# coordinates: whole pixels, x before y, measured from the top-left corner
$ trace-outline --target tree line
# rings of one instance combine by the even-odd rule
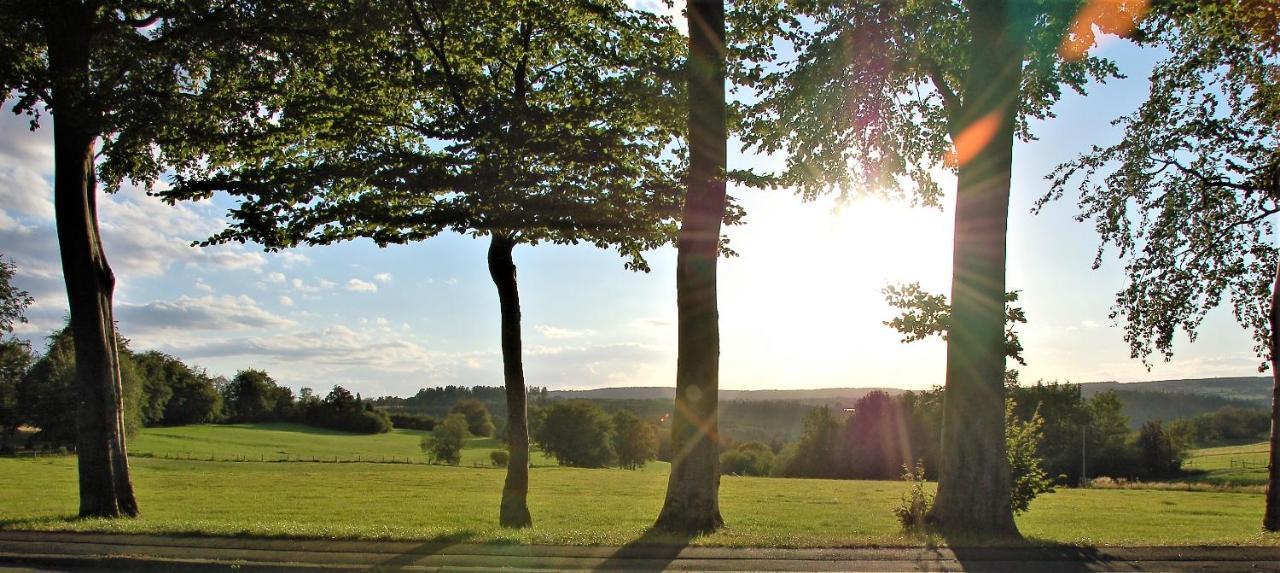
[[[1121,119],[1126,137],[1058,168],[1043,202],[1079,190],[1081,219],[1095,222],[1103,246],[1119,247],[1128,280],[1115,302],[1135,359],[1170,351],[1178,328],[1194,334],[1206,312],[1229,298],[1239,322],[1255,334],[1256,351],[1280,382],[1280,267],[1267,216],[1280,211],[1275,140],[1277,53],[1274,18],[1247,0],[1112,3],[951,0],[900,3],[810,0],[688,0],[686,38],[667,19],[614,0],[587,3],[389,1],[310,3],[270,0],[135,3],[92,0],[1,1],[0,91],[37,126],[47,111],[53,122],[55,215],[76,357],[80,514],[109,517],[137,514],[124,439],[124,385],[112,303],[115,279],[102,246],[95,205],[98,185],[112,191],[127,179],[149,186],[171,169],[167,200],[201,199],[219,191],[235,198],[228,228],[205,242],[253,241],[270,250],[367,238],[381,245],[419,241],[450,231],[489,238],[488,266],[499,298],[510,460],[499,513],[502,526],[528,526],[528,437],[514,248],[542,243],[585,243],[618,250],[630,268],[645,271],[644,251],[675,242],[678,348],[672,439],[675,458],[657,527],[681,532],[719,528],[717,258],[730,253],[721,226],[742,221],[726,183],[790,188],[805,196],[882,192],[932,206],[942,198],[937,173],[956,175],[955,229],[941,457],[937,499],[926,521],[940,531],[1016,538],[1005,441],[1006,257],[1013,142],[1032,138],[1031,120],[1048,118],[1062,93],[1121,74],[1115,63],[1091,53],[1097,27],[1168,54],[1151,76],[1151,95],[1136,114]],[[727,142],[731,132],[755,152],[784,154],[784,168],[772,173],[728,169]],[[1280,431],[1274,423],[1265,527],[1280,528]],[[727,101],[726,82],[752,94],[742,102]]]

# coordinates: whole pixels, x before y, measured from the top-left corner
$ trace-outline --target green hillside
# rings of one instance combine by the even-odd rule
[[[267,461],[291,460],[401,462],[425,463],[426,459],[418,444],[427,432],[398,428],[384,434],[355,434],[289,423],[261,423],[226,425],[199,425],[145,428],[129,444],[130,454],[135,456],[186,459],[237,459]],[[501,447],[494,438],[471,438],[463,452],[462,465],[489,464],[489,452]],[[556,465],[556,461],[534,450],[532,465]]]
[[[1253,444],[1208,448],[1191,451],[1184,463],[1183,468],[1190,473],[1188,481],[1208,483],[1219,485],[1265,485],[1267,480],[1268,445],[1265,441]]]

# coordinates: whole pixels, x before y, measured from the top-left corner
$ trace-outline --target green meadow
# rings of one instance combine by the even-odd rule
[[[1190,472],[1189,481],[1200,482],[1228,486],[1265,486],[1267,479],[1268,445],[1265,441],[1253,444],[1208,448],[1192,451],[1184,463],[1184,468]]]
[[[645,471],[564,468],[541,456],[531,471],[530,506],[536,526],[517,532],[495,527],[504,470],[481,465],[494,445],[491,440],[473,439],[461,466],[368,462],[331,463],[334,457],[343,460],[406,456],[421,462],[420,432],[400,431],[368,437],[280,424],[260,426],[200,426],[146,429],[133,443],[134,480],[143,515],[133,520],[76,520],[76,459],[70,456],[0,459],[0,483],[6,484],[0,503],[0,528],[15,529],[379,539],[439,539],[483,543],[594,544],[622,545],[642,537],[660,508],[666,484],[666,464],[650,464]],[[1280,536],[1260,533],[1263,500],[1260,493],[1115,489],[1062,489],[1034,500],[1030,511],[1017,519],[1022,533],[1037,542],[1094,545],[1280,545]],[[924,542],[901,536],[892,513],[905,488],[900,482],[728,477],[722,479],[721,505],[728,528],[692,541],[701,545],[790,547],[904,545]],[[206,461],[211,454],[215,459],[270,458],[314,457],[331,461]],[[187,452],[200,459],[179,459]]]

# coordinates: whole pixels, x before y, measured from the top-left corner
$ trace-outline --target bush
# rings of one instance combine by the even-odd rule
[[[445,463],[451,465],[458,465],[461,460],[461,452],[468,434],[466,417],[460,414],[451,414],[433,428],[432,436],[424,436],[420,445],[426,454],[430,463]]]
[[[507,467],[509,460],[509,453],[504,450],[492,450],[489,455],[492,465],[499,467]]]
[[[741,443],[721,454],[720,459],[720,474],[752,476],[767,476],[772,469],[775,456],[769,446],[761,442],[756,441]]]
[[[388,415],[391,423],[394,428],[410,429],[429,431],[433,430],[437,422],[435,418],[431,416],[417,414],[393,413]]]
[[[898,506],[894,509],[894,513],[898,520],[904,533],[911,535],[922,535],[925,531],[926,523],[925,519],[933,504],[934,495],[927,490],[923,462],[918,460],[914,468],[904,465],[902,479],[908,483],[908,489],[903,495]]]
[[[535,440],[543,451],[555,457],[560,465],[582,467],[604,467],[610,464],[615,456],[612,443],[612,421],[599,406],[590,402],[574,400],[565,402],[558,402],[545,409]]]
[[[470,434],[478,436],[492,436],[495,429],[490,413],[484,403],[476,399],[466,399],[458,402],[450,409],[450,414],[461,414],[465,417]]]
[[[1139,468],[1139,476],[1145,479],[1156,479],[1170,477],[1176,475],[1181,471],[1182,457],[1182,452],[1164,429],[1162,423],[1157,420],[1144,423],[1139,432],[1136,439],[1136,446],[1138,450]]]
[[[1011,479],[1011,506],[1015,514],[1027,511],[1030,503],[1039,493],[1053,493],[1053,480],[1044,469],[1039,453],[1042,440],[1044,422],[1037,409],[1028,421],[1020,421],[1014,415],[1014,402],[1009,399],[1006,403],[1006,422],[1005,427],[1006,447]]]

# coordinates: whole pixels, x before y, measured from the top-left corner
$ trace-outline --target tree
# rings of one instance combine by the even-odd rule
[[[29,343],[11,336],[15,324],[26,323],[25,310],[33,301],[28,292],[13,286],[11,281],[15,271],[15,265],[0,255],[0,452],[7,452],[12,448],[10,442],[21,422],[21,411],[17,399],[17,390],[19,383],[34,359]]]
[[[912,453],[904,412],[898,400],[881,391],[874,391],[858,399],[854,406],[853,414],[847,419],[844,430],[843,447],[839,455],[842,475],[856,479],[893,479],[901,475],[903,466],[909,466],[919,458]]]
[[[421,444],[431,463],[437,463],[441,462],[451,465],[458,465],[461,460],[461,453],[468,435],[466,418],[461,414],[451,414],[434,427],[430,437],[424,436]]]
[[[1138,433],[1136,440],[1139,459],[1139,467],[1144,479],[1154,479],[1165,478],[1177,475],[1181,471],[1182,453],[1170,436],[1165,430],[1161,421],[1153,420],[1143,424]]]
[[[837,476],[840,469],[839,465],[842,442],[840,434],[840,421],[835,418],[829,406],[821,406],[812,409],[805,417],[803,433],[798,441],[784,449],[775,460],[774,474],[789,477],[832,478]]]
[[[622,0],[568,4],[514,0],[479,3],[387,0],[343,7],[320,7],[296,16],[327,31],[324,43],[305,33],[269,42],[247,60],[232,52],[230,66],[259,70],[273,81],[264,87],[252,82],[213,91],[254,94],[247,104],[235,104],[235,97],[212,92],[210,99],[233,104],[224,121],[241,138],[203,143],[167,197],[188,200],[224,190],[239,199],[230,228],[208,242],[254,240],[271,249],[368,237],[380,245],[419,241],[446,231],[489,237],[488,269],[498,292],[510,462],[500,504],[500,524],[511,527],[529,527],[527,398],[523,368],[519,294],[513,251],[517,245],[585,243],[618,250],[633,270],[648,270],[642,252],[671,242],[681,198],[676,180],[682,166],[667,154],[683,133],[675,114],[681,93],[669,80],[678,58],[675,33],[663,18],[629,8]],[[340,96],[331,91],[333,81],[345,85]]]
[[[616,456],[613,447],[613,429],[612,421],[599,406],[591,402],[578,400],[555,403],[544,410],[539,430],[534,437],[540,448],[557,459],[558,463],[565,466],[584,467],[604,467],[612,463]]]
[[[688,59],[685,70],[688,96],[689,171],[677,247],[677,304],[678,322],[676,391],[671,433],[673,455],[665,500],[654,527],[675,532],[709,532],[724,526],[717,499],[720,475],[718,434],[719,342],[717,286],[717,258],[721,249],[721,225],[728,211],[726,188],[728,130],[725,87],[726,70],[725,0],[687,0],[688,40]]]
[[[124,179],[150,185],[166,166],[156,145],[163,139],[186,137],[162,118],[168,115],[188,117],[188,127],[202,123],[196,118],[221,112],[217,108],[191,105],[186,90],[208,76],[201,56],[234,51],[226,30],[229,24],[256,26],[255,19],[242,12],[240,3],[153,1],[52,0],[43,2],[3,0],[0,4],[0,92],[15,112],[30,115],[32,129],[39,127],[42,112],[51,114],[54,134],[54,212],[72,330],[75,339],[78,436],[80,516],[136,516],[138,511],[130,480],[122,414],[124,410],[120,352],[116,346],[112,298],[116,279],[106,258],[97,219],[97,189],[100,178],[107,192],[116,190]]]
[[[904,184],[910,184],[916,202],[936,206],[942,191],[931,171],[940,164],[958,173],[951,301],[953,316],[948,339],[944,448],[937,500],[929,519],[940,530],[988,537],[1017,535],[1009,502],[1009,487],[1005,465],[1003,418],[1005,255],[1012,148],[1015,136],[1030,137],[1028,118],[1047,118],[1064,85],[1079,92],[1091,78],[1101,80],[1117,72],[1111,63],[1085,53],[1093,40],[1090,20],[1071,28],[1081,2],[995,0],[896,2],[797,0],[786,5],[787,18],[780,19],[780,34],[797,56],[778,66],[744,65],[743,80],[762,92],[759,101],[747,107],[746,142],[765,152],[788,151],[785,170],[769,182],[792,187],[807,197],[830,191],[873,190],[901,196]],[[1104,7],[1132,20],[1127,3],[1105,3]]]
[[[76,409],[82,398],[78,394],[75,342],[70,326],[50,334],[47,351],[31,365],[17,386],[16,393],[22,421],[41,430],[35,437],[49,447],[80,447],[79,432],[84,430]],[[127,343],[116,333],[116,346],[120,349],[119,366],[122,377],[122,388],[125,408],[121,415],[121,432],[126,435],[134,435],[142,425],[143,379],[134,366]]]
[[[494,434],[494,426],[488,410],[482,401],[474,399],[468,399],[457,402],[451,409],[450,413],[462,414],[467,420],[469,433],[473,435],[487,437]]]
[[[1141,44],[1162,48],[1170,55],[1151,72],[1149,97],[1136,112],[1115,121],[1125,129],[1119,144],[1095,147],[1076,160],[1061,165],[1052,175],[1052,189],[1040,200],[1040,206],[1074,189],[1079,191],[1079,221],[1092,221],[1101,239],[1094,267],[1101,266],[1105,249],[1114,245],[1125,265],[1126,283],[1116,296],[1111,315],[1121,318],[1132,357],[1145,360],[1157,353],[1171,359],[1175,334],[1181,329],[1192,341],[1206,313],[1228,301],[1237,321],[1254,335],[1254,350],[1274,377],[1270,458],[1264,528],[1280,531],[1280,353],[1280,258],[1273,243],[1272,215],[1280,211],[1280,63],[1274,12],[1263,2],[1181,0],[1159,3],[1134,36]]]
[[[288,392],[286,403],[292,401],[291,391],[286,388],[281,388],[264,370],[248,369],[237,372],[225,389],[224,402],[228,418],[234,422],[259,422],[280,419],[278,412],[289,405],[280,403]]]
[[[646,420],[642,420],[627,410],[620,410],[614,414],[612,421],[613,431],[613,446],[619,467],[626,469],[637,469],[656,458],[658,443],[656,431],[652,424]]]

